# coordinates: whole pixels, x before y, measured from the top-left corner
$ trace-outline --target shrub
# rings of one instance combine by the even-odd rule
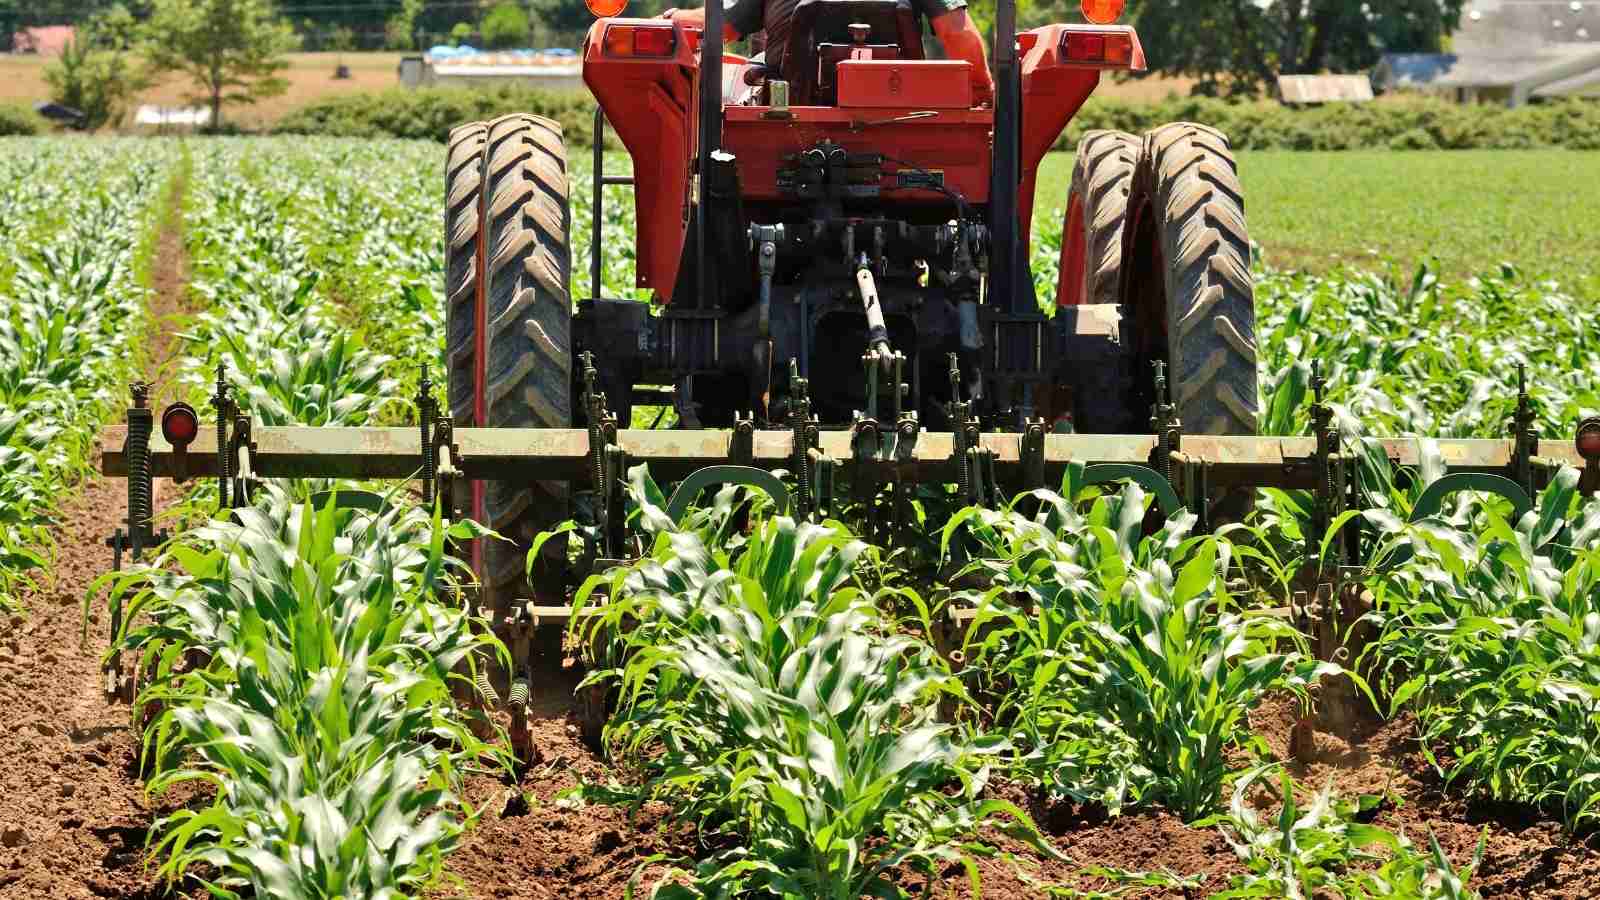
[[[1090,100],[1055,144],[1057,150],[1072,151],[1083,133],[1101,128],[1141,133],[1166,122],[1189,121],[1211,124],[1226,133],[1237,150],[1512,149],[1547,147],[1600,150],[1600,102],[1570,101],[1513,109],[1459,105],[1430,98],[1387,99],[1369,104],[1335,104],[1298,110],[1267,102],[1233,103],[1211,98],[1177,98],[1158,103],[1129,103],[1113,100]],[[563,122],[569,145],[588,145],[594,105],[587,92],[560,92],[508,85],[491,90],[433,89],[350,94],[318,101],[289,114],[276,127],[282,133],[369,137],[386,136],[444,141],[453,125],[519,111],[541,115]]]
[[[527,15],[519,5],[511,2],[503,2],[492,8],[483,20],[482,32],[485,45],[490,48],[507,48],[523,46],[526,42],[529,30],[529,21]]]
[[[30,109],[19,105],[0,105],[0,136],[30,136],[39,134],[45,124],[43,119]]]
[[[459,22],[451,28],[450,35],[452,45],[459,46],[469,42],[474,32],[473,26],[469,23],[465,22]]]
[[[1140,133],[1167,121],[1191,121],[1209,124],[1227,133],[1235,149],[1252,150],[1283,149],[1337,151],[1355,149],[1519,149],[1549,147],[1600,149],[1600,102],[1572,100],[1511,109],[1497,106],[1464,106],[1427,96],[1388,97],[1370,104],[1335,104],[1295,109],[1272,102],[1232,103],[1210,98],[1176,98],[1153,104],[1093,98],[1087,103],[1055,145],[1055,149],[1072,151],[1083,133],[1098,129],[1112,129]]]
[[[403,89],[397,88],[369,94],[350,94],[319,101],[289,114],[275,126],[278,133],[355,137],[393,137],[445,142],[451,128],[461,123],[489,119],[509,113],[530,113],[545,116],[561,123],[569,146],[589,146],[594,103],[587,93],[551,91],[508,85],[491,90],[453,88]]]
[[[76,127],[90,132],[108,125],[115,126],[120,122],[130,98],[150,85],[151,80],[139,63],[128,54],[119,51],[93,49],[87,42],[71,41],[64,47],[59,58],[45,69],[45,77],[51,88],[51,98],[55,102],[83,113],[85,118]]]

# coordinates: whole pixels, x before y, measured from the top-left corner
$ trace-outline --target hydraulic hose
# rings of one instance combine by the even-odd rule
[[[856,272],[856,278],[868,324],[868,349],[877,352],[886,364],[892,355],[888,332],[873,274],[863,253]]]

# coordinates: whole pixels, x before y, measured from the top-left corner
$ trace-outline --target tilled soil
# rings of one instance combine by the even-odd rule
[[[112,566],[106,540],[126,515],[126,481],[91,476],[64,501],[54,532],[57,556],[47,585],[23,596],[27,612],[0,622],[0,871],[0,897],[63,900],[94,897],[144,898],[166,895],[162,883],[145,863],[145,844],[152,822],[175,807],[176,799],[147,798],[137,774],[138,747],[127,708],[103,699],[100,659],[108,644],[109,623],[100,598],[90,603],[86,626],[82,608],[93,581]],[[152,270],[152,316],[155,321],[145,377],[156,382],[151,399],[157,409],[167,396],[168,367],[187,277],[180,230],[169,220],[159,235]],[[157,501],[175,496],[169,485],[157,482]],[[182,184],[170,199],[181,204]]]
[[[486,777],[472,784],[471,796],[482,817],[474,833],[448,862],[461,884],[438,895],[486,898],[622,898],[630,878],[647,888],[664,869],[652,857],[693,857],[697,851],[693,835],[671,821],[657,804],[630,818],[625,809],[600,806],[573,808],[556,800],[556,794],[583,779],[603,783],[609,775],[605,764],[579,740],[575,722],[564,714],[560,691],[568,687],[567,675],[558,675],[548,685],[533,730],[543,758],[515,787]],[[1566,842],[1557,823],[1526,807],[1466,801],[1444,794],[1440,780],[1416,751],[1413,720],[1403,716],[1391,721],[1366,721],[1349,740],[1318,732],[1311,764],[1288,762],[1288,770],[1305,789],[1319,789],[1330,782],[1340,795],[1389,794],[1372,823],[1404,834],[1425,850],[1430,828],[1458,870],[1470,863],[1481,834],[1485,834],[1485,857],[1470,885],[1485,897],[1575,900],[1600,897],[1600,850],[1583,842]],[[993,900],[1045,897],[1044,884],[1085,892],[1117,890],[1116,882],[1087,871],[1089,866],[1202,877],[1201,887],[1191,894],[1156,888],[1127,890],[1116,896],[1141,900],[1210,896],[1244,868],[1215,829],[1191,829],[1167,812],[1149,811],[1108,819],[1100,811],[1039,802],[1014,785],[999,784],[990,791],[1027,809],[1064,860],[1049,859],[998,834],[986,837],[1003,855],[979,860],[983,897]],[[1254,712],[1251,723],[1279,759],[1289,760],[1289,735],[1297,711],[1293,700],[1272,698]],[[971,898],[965,872],[955,866],[943,872],[935,896]],[[904,886],[920,890],[924,879],[907,875]]]

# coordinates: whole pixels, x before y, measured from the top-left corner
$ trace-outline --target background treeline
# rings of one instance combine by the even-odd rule
[[[1292,108],[1272,102],[1233,102],[1204,98],[1172,99],[1154,104],[1091,99],[1060,140],[1056,149],[1072,150],[1084,131],[1109,128],[1139,133],[1166,121],[1208,122],[1227,132],[1238,149],[1350,150],[1361,149],[1514,149],[1548,147],[1600,150],[1600,104],[1572,101],[1510,109],[1494,106],[1463,106],[1431,98],[1407,97],[1366,104]],[[287,115],[275,128],[281,133],[367,137],[386,136],[443,141],[454,124],[514,112],[533,112],[562,121],[570,144],[589,144],[594,106],[586,94],[507,87],[488,91],[452,89],[397,90],[327,99]]]
[[[1355,72],[1370,69],[1385,52],[1439,52],[1460,22],[1463,0],[1171,0],[1130,0],[1123,21],[1136,27],[1156,72],[1193,78],[1196,94],[1260,96],[1279,73]],[[577,47],[592,19],[582,0],[273,0],[277,13],[294,28],[301,49],[309,51],[416,50],[439,44],[469,43],[476,46]],[[137,20],[147,16],[154,0],[0,0],[0,50],[7,50],[13,31],[22,27],[80,23],[87,17],[112,14]],[[1019,25],[1024,28],[1052,22],[1081,22],[1078,0],[1016,0]],[[627,16],[654,16],[669,6],[700,6],[703,0],[629,0]],[[972,14],[986,33],[991,29],[997,0],[967,0]]]

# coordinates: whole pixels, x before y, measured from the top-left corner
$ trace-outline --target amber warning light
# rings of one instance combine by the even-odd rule
[[[603,18],[616,17],[626,8],[627,0],[585,0],[586,7],[596,18]]]
[[[1115,23],[1123,14],[1126,4],[1126,0],[1081,0],[1081,10],[1086,20],[1092,24],[1105,25]]]

